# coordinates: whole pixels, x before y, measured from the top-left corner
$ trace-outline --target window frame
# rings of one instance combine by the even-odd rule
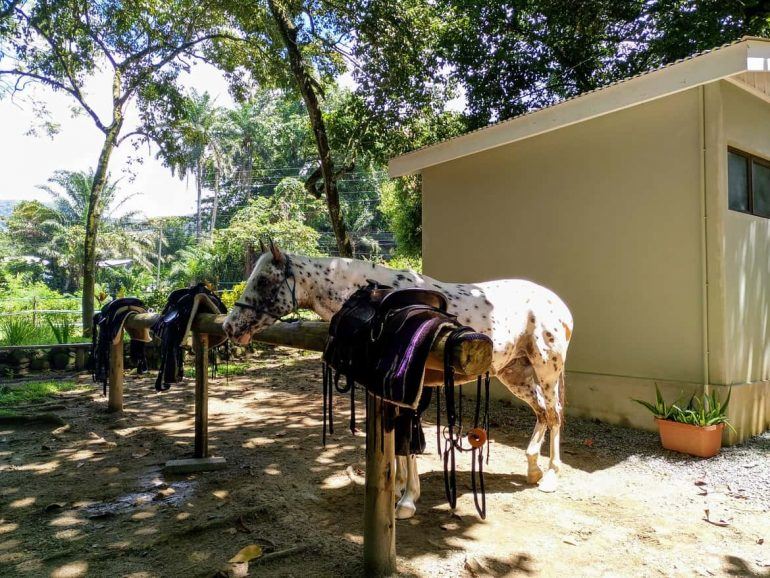
[[[754,189],[753,185],[754,177],[754,163],[756,163],[770,169],[770,160],[752,154],[740,149],[731,146],[727,146],[728,153],[733,153],[746,159],[747,163],[747,175],[748,211],[744,211],[737,209],[729,208],[729,162],[728,166],[728,210],[739,213],[746,214],[766,219],[770,219],[769,215],[758,214],[754,210]]]

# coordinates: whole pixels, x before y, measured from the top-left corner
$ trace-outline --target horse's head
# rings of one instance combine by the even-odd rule
[[[249,342],[253,334],[271,325],[281,317],[290,313],[296,305],[295,294],[295,280],[292,272],[290,259],[271,241],[269,251],[265,250],[264,245],[260,242],[262,252],[248,280],[240,299],[234,305],[223,324],[223,328],[228,337],[237,343],[244,344]]]

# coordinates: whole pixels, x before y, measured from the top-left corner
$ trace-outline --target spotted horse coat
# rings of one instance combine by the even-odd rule
[[[401,271],[359,260],[338,258],[315,258],[285,254],[273,245],[259,257],[240,300],[249,307],[234,306],[223,325],[230,339],[243,343],[248,342],[253,334],[270,325],[279,317],[291,312],[294,298],[297,306],[313,310],[325,320],[329,320],[351,294],[371,280],[396,288],[419,287],[440,291],[447,296],[449,310],[461,323],[489,336],[493,343],[492,373],[516,396],[528,404],[537,416],[536,424],[526,452],[528,463],[528,483],[538,484],[542,491],[555,491],[556,476],[561,466],[559,449],[564,407],[564,368],[573,325],[572,315],[562,300],[553,292],[530,281],[515,279],[463,284],[441,282],[413,271]],[[399,458],[397,482],[403,492],[396,510],[399,518],[412,517],[420,490],[415,458]],[[545,475],[538,464],[540,451],[547,430],[550,430],[550,462]],[[287,263],[293,277],[287,275]]]

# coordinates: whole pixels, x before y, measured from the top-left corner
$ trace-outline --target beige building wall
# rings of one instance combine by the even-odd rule
[[[770,219],[727,210],[727,182],[725,173],[721,209],[724,213],[725,289],[725,320],[724,325],[725,341],[728,345],[725,358],[726,384],[736,384],[770,380],[770,278]],[[721,82],[719,86],[722,94],[723,119],[725,146],[731,146],[770,160],[770,106],[759,98],[726,82]]]
[[[612,392],[613,401],[606,398],[609,376],[666,380],[672,388],[690,392],[692,384],[702,384],[705,376],[704,358],[702,214],[701,91],[693,90],[423,170],[423,255],[425,272],[442,280],[470,282],[509,277],[529,278],[556,291],[569,304],[575,319],[575,331],[567,362],[571,377],[568,397],[572,411],[605,405],[616,421],[638,425],[650,421],[628,398],[651,391],[651,381],[633,381],[646,386]]]

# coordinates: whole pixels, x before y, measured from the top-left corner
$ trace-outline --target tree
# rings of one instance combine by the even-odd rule
[[[196,211],[196,239],[200,242],[202,230],[202,191],[205,180],[213,185],[215,193],[211,219],[210,234],[211,236],[216,222],[219,197],[219,184],[222,174],[224,157],[222,143],[224,117],[221,109],[215,106],[208,92],[201,94],[194,90],[189,97],[184,97],[174,110],[166,111],[171,116],[163,130],[157,130],[152,126],[147,126],[143,132],[151,136],[159,146],[158,157],[183,179],[191,172],[194,176],[197,194]],[[213,171],[206,171],[208,163],[213,165]],[[210,179],[204,179],[210,173]]]
[[[469,128],[475,128],[537,109],[624,78],[748,35],[768,35],[769,29],[770,4],[762,0],[524,0],[510,2],[477,2],[470,0],[437,0],[436,9],[445,15],[446,25],[439,30],[436,48],[454,80],[463,87],[466,97]]]
[[[85,172],[57,171],[49,180],[49,184],[40,187],[52,196],[54,206],[48,207],[36,201],[18,203],[8,221],[9,232],[16,255],[32,255],[46,260],[51,274],[50,283],[65,291],[70,291],[80,288],[80,274],[83,258],[82,238],[86,225],[89,200],[95,176],[94,171]],[[131,196],[120,196],[116,182],[111,181],[108,174],[98,210],[103,216],[103,229],[99,237],[96,254],[98,259],[103,259],[119,257],[132,259],[145,268],[150,265],[146,256],[151,249],[151,241],[140,233],[133,232],[127,227],[136,216],[136,212],[126,212],[119,217],[115,215]]]
[[[195,58],[200,45],[232,37],[224,31],[220,15],[209,2],[179,0],[120,2],[116,0],[85,2],[78,0],[25,0],[11,3],[8,15],[0,20],[0,81],[6,80],[2,91],[13,94],[32,82],[69,95],[104,136],[88,201],[83,243],[83,290],[82,307],[84,334],[90,334],[93,313],[97,238],[101,216],[99,209],[113,149],[132,133],[122,136],[126,107],[136,98],[142,108],[151,106],[155,98],[174,87],[179,72],[187,66],[185,58]],[[109,71],[112,100],[108,116],[100,115],[93,97],[86,92],[86,81],[103,67]]]
[[[227,228],[216,230],[213,242],[205,242],[180,251],[177,261],[171,268],[170,277],[178,283],[209,282],[216,284],[240,281],[244,278],[245,261],[257,239],[271,238],[287,251],[313,255],[318,253],[319,233],[305,222],[306,214],[303,209],[303,202],[296,197],[296,183],[285,183],[280,189],[282,193],[271,198],[259,197],[251,200],[247,205],[236,212]]]

